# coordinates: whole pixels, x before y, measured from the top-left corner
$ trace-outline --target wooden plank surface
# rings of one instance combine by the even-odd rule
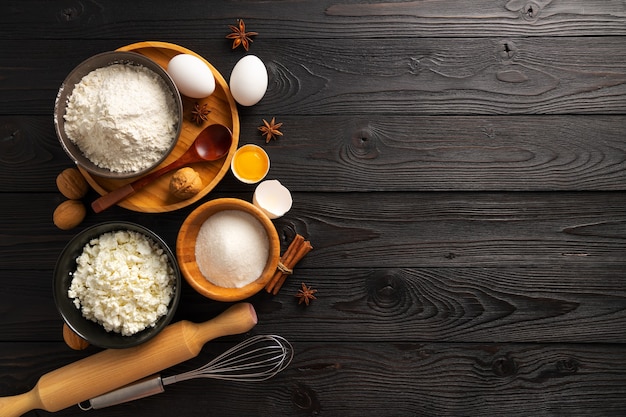
[[[284,249],[297,231],[314,242],[315,250],[301,262],[305,266],[318,265],[331,268],[354,267],[410,267],[489,266],[564,265],[607,265],[624,266],[626,262],[623,245],[626,238],[626,196],[622,193],[351,193],[340,199],[334,193],[296,193],[291,215],[274,221]],[[3,252],[0,257],[6,267],[32,269],[32,265],[24,262],[22,257],[36,257],[41,268],[52,268],[63,246],[76,231],[59,232],[51,222],[52,211],[64,198],[59,194],[4,194],[7,198],[0,202],[5,217],[0,220],[4,234]],[[83,226],[116,219],[120,217],[162,230],[163,237],[173,247],[180,225],[193,206],[176,212],[163,214],[125,213],[122,209],[100,214],[89,213]],[[28,224],[34,220],[42,226],[33,231]],[[237,194],[239,198],[251,201],[251,194]],[[19,216],[26,210],[30,212],[28,217]],[[227,194],[214,194],[214,199]]]
[[[590,341],[597,343],[626,343],[623,329],[626,324],[626,293],[622,267],[591,267],[571,265],[562,267],[409,268],[393,267],[328,269],[300,267],[276,297],[262,293],[252,298],[261,319],[254,332],[263,333],[277,332],[293,341],[324,341],[365,343],[378,341],[422,343],[430,341],[493,343],[523,343],[528,341],[548,343],[576,343]],[[1,341],[60,342],[62,321],[56,313],[53,301],[49,296],[51,273],[47,270],[8,270],[14,281],[4,285],[5,291],[0,297],[4,306],[12,305],[12,298],[19,296],[23,304],[4,311]],[[177,318],[198,321],[207,320],[224,310],[223,303],[207,301],[185,285],[183,301],[177,312]],[[294,296],[301,282],[315,283],[319,297],[314,307],[304,312]]]
[[[408,1],[397,2],[393,1],[365,2],[358,0],[323,0],[303,3],[297,0],[273,0],[257,4],[253,1],[234,2],[218,7],[201,0],[186,1],[180,4],[159,3],[157,8],[140,3],[130,4],[122,0],[108,1],[106,5],[94,2],[72,3],[60,3],[37,0],[12,1],[0,18],[0,32],[3,38],[20,39],[60,38],[76,40],[129,37],[161,39],[165,36],[176,36],[188,39],[214,39],[224,36],[224,22],[233,23],[239,16],[252,23],[265,39],[332,38],[392,38],[476,36],[601,36],[626,34],[626,12],[622,0],[540,0],[532,1],[510,0],[475,0],[469,5],[454,0]],[[166,28],[157,23],[168,22]],[[25,28],[23,22],[33,23]]]
[[[524,38],[407,38],[390,47],[387,39],[336,39],[278,41],[255,44],[255,54],[263,58],[272,81],[262,103],[246,110],[245,114],[269,111],[275,114],[304,115],[389,115],[430,114],[621,114],[626,110],[626,77],[622,70],[626,65],[626,53],[621,36],[604,37]],[[0,62],[7,74],[0,82],[3,93],[0,103],[2,113],[49,114],[59,87],[69,71],[86,57],[135,42],[130,38],[82,43],[66,53],[58,50],[58,41],[25,41],[21,44],[11,41],[0,42],[3,52]],[[184,46],[207,58],[227,80],[240,54],[231,53],[223,41],[181,41]],[[22,57],[23,48],[33,50],[34,55]],[[215,55],[215,50],[222,51],[223,55]]]
[[[282,180],[292,191],[342,192],[347,191],[623,191],[626,187],[626,143],[624,139],[626,117],[622,115],[604,116],[435,116],[316,116],[304,117],[286,115],[278,117],[284,124],[284,137],[265,146],[272,163],[271,175]],[[59,146],[49,116],[0,116],[2,135],[0,142],[0,160],[7,169],[0,171],[0,189],[4,192],[55,192],[53,177],[72,164]],[[242,125],[241,143],[265,144],[257,128],[268,115],[246,117]],[[236,191],[241,188],[229,172],[217,190]]]
[[[274,379],[263,383],[235,383],[207,380],[186,381],[166,387],[165,393],[124,405],[107,409],[90,411],[88,415],[114,417],[134,415],[164,415],[180,414],[189,407],[185,400],[192,401],[197,413],[218,412],[223,416],[262,415],[344,415],[357,417],[364,415],[398,416],[423,415],[585,415],[585,410],[594,410],[603,415],[620,415],[626,411],[622,402],[609,401],[626,394],[625,368],[622,349],[609,345],[599,346],[591,344],[529,344],[369,343],[294,343],[298,353],[292,367]],[[49,357],[55,357],[59,363],[68,362],[83,354],[70,353],[57,344],[42,344],[35,350],[31,344],[12,343],[0,345],[0,360],[5,361],[7,357],[40,373],[49,369]],[[172,374],[192,369],[213,357],[229,344],[223,343],[204,352],[190,363],[171,369]],[[13,378],[0,384],[4,392],[17,388],[26,389],[37,381],[32,378],[17,380]],[[53,415],[78,417],[86,414],[75,407]],[[12,364],[12,375],[24,375],[19,366]],[[251,397],[259,399],[253,402],[243,400]]]
[[[163,394],[122,406],[88,412],[93,416],[371,416],[624,416],[626,405],[626,7],[622,0],[370,1],[354,0],[205,2],[52,2],[40,0],[9,1],[0,6],[0,225],[0,397],[26,392],[47,372],[99,351],[95,346],[78,353],[63,344],[60,319],[51,296],[52,272],[58,255],[75,232],[98,222],[124,219],[150,227],[174,247],[179,226],[196,205],[168,213],[145,215],[116,207],[97,215],[91,212],[77,229],[62,232],[52,225],[52,211],[64,198],[55,187],[55,175],[72,164],[59,146],[51,115],[57,91],[68,72],[88,56],[138,41],[155,40],[178,43],[204,56],[227,78],[245,50],[231,50],[228,25],[243,17],[249,30],[259,32],[249,52],[264,60],[271,80],[265,98],[254,107],[240,108],[241,142],[263,145],[272,160],[270,175],[292,190],[295,204],[286,216],[274,221],[284,250],[296,232],[308,237],[314,246],[276,297],[263,292],[252,297],[260,323],[248,334],[223,338],[205,346],[200,357],[165,371],[166,376],[195,368],[250,334],[280,334],[292,342],[296,352],[292,365],[273,380],[255,384],[194,380],[168,386]],[[230,304],[207,300],[185,285],[175,320],[208,321]],[[207,198],[235,197],[250,201],[254,187],[240,184],[229,174]],[[273,116],[283,123],[283,137],[266,145],[256,127]],[[298,305],[294,296],[302,281],[319,290],[311,306]],[[85,415],[77,406],[53,415]],[[31,410],[25,417],[53,414]],[[83,201],[87,204],[98,195],[92,191]]]

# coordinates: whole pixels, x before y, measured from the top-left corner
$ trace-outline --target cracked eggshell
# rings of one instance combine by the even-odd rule
[[[276,219],[287,213],[292,208],[292,197],[290,191],[277,180],[267,180],[260,183],[255,190],[253,197],[253,204],[259,208],[271,219]]]
[[[177,87],[180,93],[188,97],[198,99],[207,97],[213,93],[215,89],[215,78],[210,68],[198,57],[188,54],[180,54],[175,56],[168,62],[167,71]]]
[[[251,106],[257,103],[262,99],[266,92],[268,84],[268,75],[267,70],[263,62],[256,55],[247,55],[240,59],[234,67],[231,73],[229,84],[230,90],[233,97],[238,104],[245,106]]]

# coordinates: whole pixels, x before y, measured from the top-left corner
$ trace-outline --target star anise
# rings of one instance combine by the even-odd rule
[[[301,289],[296,293],[295,297],[299,298],[298,304],[304,303],[308,306],[311,301],[316,299],[317,298],[313,295],[318,291],[307,286],[305,283],[301,283]]]
[[[243,19],[238,19],[238,26],[229,25],[229,27],[233,33],[228,34],[226,37],[228,39],[232,39],[233,41],[232,49],[234,49],[241,45],[243,46],[246,51],[248,51],[250,44],[254,41],[250,38],[259,34],[256,32],[246,32],[245,24]]]
[[[208,115],[210,111],[207,107],[206,103],[201,105],[197,102],[191,112],[191,120],[200,126],[204,122],[208,120]]]
[[[258,128],[262,133],[265,137],[266,143],[270,143],[270,140],[283,135],[279,130],[283,123],[276,123],[274,116],[271,121],[267,122],[264,118],[263,121],[264,125],[263,125]]]

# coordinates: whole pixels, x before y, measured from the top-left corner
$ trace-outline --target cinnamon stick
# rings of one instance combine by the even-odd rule
[[[298,234],[294,238],[289,246],[278,262],[287,268],[292,269],[287,266],[292,259],[296,251],[298,246],[304,241],[304,237]],[[280,269],[277,269],[265,288],[268,293],[271,292],[274,287],[279,280],[283,273]]]
[[[311,242],[305,240],[303,236],[297,234],[281,258],[280,263],[285,268],[279,268],[275,273],[267,284],[265,288],[267,292],[276,295],[286,280],[287,276],[291,274],[294,267],[312,248]]]
[[[312,248],[312,247],[309,241],[304,241],[297,251],[292,261],[288,266],[291,270]],[[273,290],[273,294],[276,295],[286,280],[289,275],[282,273],[278,281]]]

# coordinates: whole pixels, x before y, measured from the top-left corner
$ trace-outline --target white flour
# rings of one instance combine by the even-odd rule
[[[68,100],[65,118],[65,131],[69,138],[77,145],[87,158],[97,165],[115,172],[135,172],[148,167],[160,159],[169,148],[175,137],[178,119],[175,101],[166,84],[156,73],[142,66],[115,64],[97,69],[84,76],[74,89]]]
[[[212,215],[203,223],[197,236],[195,249],[196,261],[201,272],[206,279],[215,285],[226,288],[240,288],[258,279],[262,273],[267,262],[269,247],[269,240],[266,230],[258,220],[248,213],[237,210],[224,210]]]

